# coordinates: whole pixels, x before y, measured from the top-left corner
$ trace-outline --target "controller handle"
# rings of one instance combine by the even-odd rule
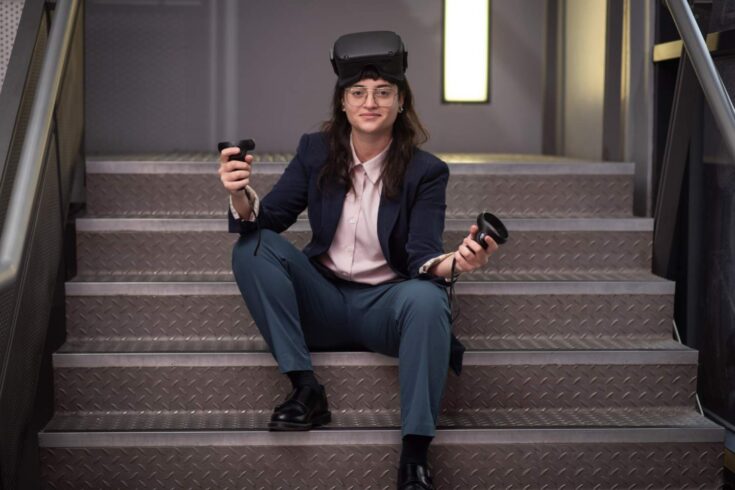
[[[478,231],[475,237],[475,241],[485,249],[487,249],[488,245],[484,240],[485,236],[489,236],[499,245],[505,243],[509,236],[507,229],[500,219],[488,212],[483,212],[478,215],[477,220]]]
[[[243,161],[248,152],[255,149],[255,142],[251,139],[244,139],[235,144],[228,141],[218,142],[218,152],[221,153],[223,149],[230,147],[240,147],[240,153],[233,155],[229,155],[228,161],[236,160]]]

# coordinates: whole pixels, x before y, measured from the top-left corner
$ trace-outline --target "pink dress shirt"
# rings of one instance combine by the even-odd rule
[[[382,183],[380,176],[390,143],[376,156],[365,162],[360,162],[350,138],[353,160],[349,173],[354,187],[346,194],[341,216],[331,245],[327,252],[318,257],[321,263],[340,277],[346,280],[374,285],[400,277],[394,272],[385,259],[378,238],[377,225]]]

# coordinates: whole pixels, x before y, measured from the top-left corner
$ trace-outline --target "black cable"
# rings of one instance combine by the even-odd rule
[[[261,230],[260,225],[258,219],[258,213],[255,208],[255,199],[251,199],[251,195],[244,187],[243,190],[246,195],[246,197],[251,206],[251,211],[254,216],[255,223],[258,237],[256,246],[254,250],[253,256],[257,256],[258,251],[261,243]],[[245,219],[244,217],[240,219]]]
[[[257,253],[261,243],[261,230],[258,219],[258,214],[253,207],[252,211],[255,216],[255,220],[257,233],[258,237],[256,246],[254,250],[254,256],[257,256]]]
[[[451,323],[454,324],[458,319],[460,315],[460,307],[457,303],[457,312],[456,316],[452,316],[453,309],[453,305],[455,296],[455,292],[454,287],[456,283],[460,273],[456,273],[456,258],[453,257],[452,260],[451,273],[449,293],[449,303],[451,319]]]

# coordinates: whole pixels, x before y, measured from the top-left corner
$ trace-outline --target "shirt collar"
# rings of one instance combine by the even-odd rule
[[[392,138],[388,143],[384,149],[376,156],[364,162],[361,162],[356,154],[352,139],[352,135],[350,135],[350,146],[352,151],[353,159],[350,169],[351,171],[354,166],[362,164],[367,176],[372,183],[376,184],[380,178],[383,165],[387,156],[387,152],[392,142]]]

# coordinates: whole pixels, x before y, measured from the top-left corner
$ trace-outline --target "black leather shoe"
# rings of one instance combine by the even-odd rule
[[[275,407],[268,426],[270,431],[297,431],[308,430],[329,423],[332,415],[329,411],[324,387],[320,385],[318,390],[308,386],[302,386],[295,389],[289,394],[285,402]]]
[[[408,463],[399,467],[397,490],[434,490],[433,483],[428,469],[426,466],[413,463]]]

